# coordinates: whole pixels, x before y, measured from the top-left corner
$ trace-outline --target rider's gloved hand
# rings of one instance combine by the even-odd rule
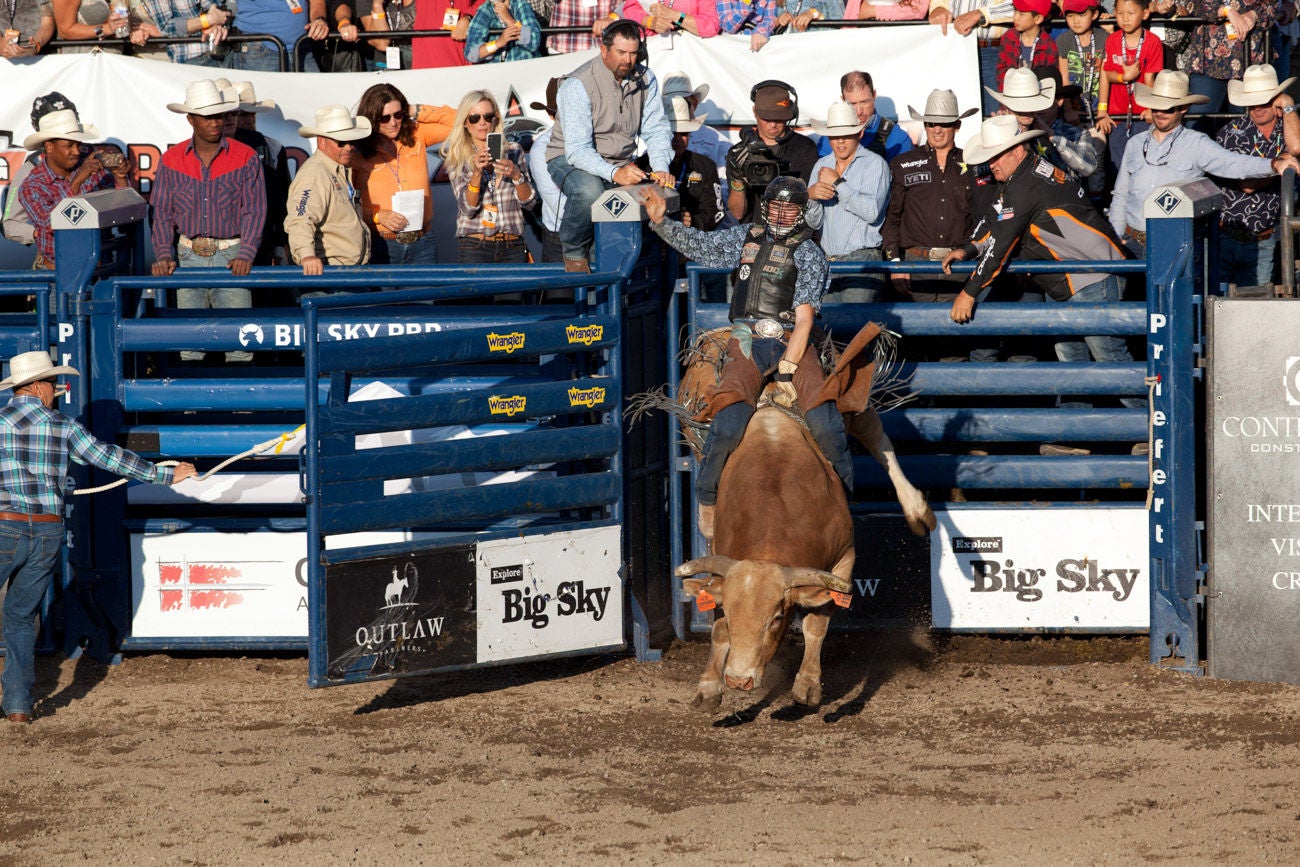
[[[778,365],[778,372],[773,378],[778,390],[773,399],[779,404],[788,408],[793,407],[798,397],[797,392],[792,380],[798,364],[787,359],[781,359]]]

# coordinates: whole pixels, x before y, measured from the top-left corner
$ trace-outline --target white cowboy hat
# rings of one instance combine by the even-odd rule
[[[18,388],[39,380],[52,379],[59,375],[79,375],[78,371],[68,366],[54,366],[48,352],[38,350],[19,354],[11,357],[9,362],[10,376],[0,382],[0,390]]]
[[[246,81],[241,81],[234,84],[240,103],[239,110],[245,112],[258,113],[276,108],[276,103],[268,99],[257,101],[253,83]]]
[[[702,84],[697,88],[693,87],[690,77],[684,72],[678,71],[667,73],[663,80],[661,91],[661,96],[665,99],[671,96],[694,97],[701,102],[705,99],[710,89],[708,83]]]
[[[1229,102],[1240,107],[1250,107],[1266,105],[1295,81],[1296,77],[1291,77],[1279,84],[1276,71],[1272,65],[1253,65],[1247,67],[1241,81],[1231,79],[1227,85],[1227,94]]]
[[[83,125],[79,120],[75,111],[71,109],[66,109],[50,112],[39,119],[36,124],[36,132],[26,138],[23,143],[24,149],[33,150],[45,141],[63,139],[79,142],[88,142],[98,140],[101,136],[97,128],[90,124]]]
[[[339,141],[354,141],[366,138],[372,133],[370,121],[364,117],[354,117],[344,105],[336,104],[315,111],[315,127],[304,126],[299,129],[299,136],[306,138],[319,136]]]
[[[224,91],[218,83],[212,80],[197,80],[186,85],[185,99],[184,103],[168,103],[167,108],[173,112],[208,117],[238,110],[238,100],[231,94]]]
[[[827,113],[827,118],[824,123],[813,118],[812,123],[813,130],[823,136],[841,136],[860,135],[867,123],[858,121],[856,112],[853,106],[845,102],[838,101],[831,104]]]
[[[1189,77],[1187,73],[1173,70],[1163,70],[1157,74],[1153,87],[1138,83],[1134,88],[1134,100],[1144,108],[1166,110],[1186,105],[1209,103],[1208,95],[1189,95]]]
[[[909,105],[908,109],[913,121],[928,123],[953,123],[964,119],[976,113],[979,109],[973,107],[962,113],[958,113],[957,97],[953,91],[945,89],[935,89],[929,95],[926,102],[924,114],[919,113]]]
[[[692,116],[690,106],[685,96],[676,95],[663,99],[665,115],[673,133],[683,132],[688,133],[696,131],[702,126],[704,118]]]
[[[1050,79],[1040,80],[1029,67],[1019,67],[1007,71],[1003,81],[1003,90],[1000,92],[986,86],[985,90],[997,101],[1013,111],[1025,114],[1046,110],[1054,103],[1056,96],[1056,83]]]
[[[980,132],[969,140],[963,148],[964,161],[969,164],[985,163],[1007,150],[1021,143],[1043,135],[1043,129],[1020,132],[1018,120],[1013,115],[999,115],[984,121]]]

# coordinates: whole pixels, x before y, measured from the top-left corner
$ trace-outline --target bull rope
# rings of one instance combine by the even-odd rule
[[[301,424],[298,428],[258,444],[247,450],[229,458],[202,474],[194,477],[197,481],[204,481],[231,464],[243,459],[261,454],[274,448],[275,454],[280,454],[284,447],[298,437],[306,426]],[[73,495],[87,495],[106,491],[127,483],[130,479],[122,478],[113,482],[93,488],[74,490]],[[170,467],[179,466],[179,461],[169,460],[156,462],[156,466]]]

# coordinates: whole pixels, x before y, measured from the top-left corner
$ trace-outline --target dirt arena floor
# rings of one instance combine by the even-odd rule
[[[716,715],[688,708],[708,647],[696,642],[674,645],[657,665],[608,656],[318,690],[306,689],[306,659],[135,655],[111,669],[88,661],[40,660],[38,719],[29,727],[0,723],[0,863],[323,864],[804,864],[826,862],[949,864],[1300,863],[1300,688],[1199,679],[1149,666],[1144,639],[998,639],[931,636],[923,632],[833,635],[826,645],[826,704],[814,714],[793,708],[785,680],[768,694],[729,694]],[[782,667],[792,672],[795,650],[788,640]]]

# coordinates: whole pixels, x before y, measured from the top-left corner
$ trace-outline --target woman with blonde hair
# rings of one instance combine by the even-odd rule
[[[502,132],[502,116],[495,98],[485,90],[473,90],[463,97],[458,107],[454,126],[443,147],[444,164],[456,198],[458,210],[456,232],[460,263],[529,262],[530,258],[523,237],[524,223],[523,208],[532,206],[539,200],[529,176],[525,154],[518,144],[504,141],[499,160],[493,158],[488,149],[488,135]]]

